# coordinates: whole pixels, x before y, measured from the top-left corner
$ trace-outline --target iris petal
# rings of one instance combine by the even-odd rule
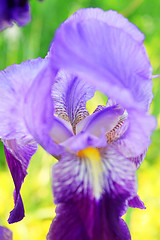
[[[21,220],[24,216],[24,209],[22,201],[20,194],[21,185],[27,173],[26,171],[29,163],[30,159],[35,152],[37,148],[32,134],[27,127],[25,117],[24,110],[27,94],[30,88],[36,77],[43,68],[47,62],[39,58],[34,60],[29,60],[20,64],[20,65],[15,64],[11,66],[0,72],[0,131],[0,135],[3,141],[5,148],[5,152],[7,160],[15,186],[15,195],[14,193],[15,206],[9,217],[9,223],[15,222]],[[34,119],[36,111],[32,115],[34,116],[29,115],[27,116],[30,121]]]
[[[130,23],[124,18],[113,12],[103,12],[103,16],[105,16],[102,21],[102,17],[97,17],[101,12],[92,9],[90,15],[88,9],[88,17],[82,21],[78,14],[71,18],[71,21],[66,21],[59,29],[56,34],[55,39],[51,48],[51,53],[52,63],[59,68],[61,67],[75,73],[95,86],[96,90],[100,90],[108,96],[115,100],[126,109],[132,107],[147,110],[152,99],[152,69],[145,49],[143,45],[143,34],[131,23]],[[116,19],[118,23],[119,18],[121,18],[122,22],[127,22],[127,27],[125,28],[123,24],[116,24]],[[134,32],[130,32],[131,28]],[[110,17],[111,19],[111,23],[110,25]],[[112,24],[112,18],[114,19]]]
[[[131,110],[128,113],[129,126],[125,134],[119,139],[118,139],[116,143],[119,149],[119,151],[123,153],[126,157],[131,158],[132,158],[132,162],[133,160],[137,166],[139,166],[143,159],[145,155],[145,153],[150,143],[150,137],[152,133],[156,126],[156,119],[152,116],[151,116],[140,111]]]
[[[145,205],[144,204],[141,200],[139,196],[138,195],[136,196],[131,199],[129,199],[128,203],[129,207],[137,208],[142,209],[146,209]]]
[[[107,146],[106,137],[105,133],[101,133],[103,134],[99,137],[97,137],[87,132],[81,132],[77,135],[74,135],[74,136],[68,139],[62,143],[60,144],[65,147],[66,151],[70,152],[75,153],[88,147],[95,147],[99,148]]]
[[[15,206],[13,210],[11,211],[10,216],[8,220],[9,223],[13,223],[22,220],[24,216],[24,209],[20,193],[21,186],[27,173],[27,169],[31,158],[34,153],[35,153],[37,149],[37,145],[33,143],[27,145],[23,145],[19,143],[15,140],[4,140],[5,152],[6,157],[9,168],[15,185],[15,189],[14,198]]]
[[[94,148],[90,148],[80,151],[77,156],[67,153],[63,154],[59,162],[53,166],[53,181],[52,183],[55,203],[58,204],[56,211],[57,215],[53,221],[48,235],[48,239],[63,240],[65,235],[65,239],[84,239],[88,240],[105,239],[117,240],[122,239],[128,240],[130,237],[129,231],[125,223],[120,217],[126,210],[127,199],[134,197],[137,189],[135,177],[135,173],[136,169],[133,163],[120,154],[114,146],[110,145],[105,148],[100,150]],[[97,171],[97,167],[100,166],[98,173]],[[95,168],[95,173],[93,168]]]
[[[65,123],[65,121],[63,121],[63,120],[56,117],[54,117],[54,123],[52,128],[50,132],[50,134],[53,139],[56,143],[60,143],[63,142],[69,138],[73,136],[72,130],[71,130],[68,128],[67,127]]]
[[[23,113],[24,105],[25,98],[28,91],[34,80],[37,75],[45,65],[47,61],[44,61],[40,58],[33,60],[29,60],[20,64],[14,64],[11,66],[7,67],[4,71],[0,71],[0,123],[1,121],[0,128],[0,137],[4,139],[10,139],[21,138],[25,136],[27,140],[32,138],[26,126]]]
[[[51,91],[54,81],[54,77],[55,77],[51,71],[50,67],[47,65],[40,71],[29,90],[28,93],[25,98],[24,113],[25,122],[29,131],[37,142],[47,151],[52,155],[56,156],[60,155],[63,151],[63,147],[58,145],[53,141],[52,134],[51,132],[54,125],[54,111],[53,100],[51,96]]]
[[[74,132],[76,132],[76,124],[89,115],[89,114],[86,108],[86,103],[89,99],[93,97],[94,93],[94,88],[92,87],[84,81],[77,77],[72,74],[68,74],[64,71],[60,71],[57,75],[53,86],[52,95],[54,102],[55,113],[61,118],[65,120],[70,122],[73,128]]]
[[[102,21],[106,23],[110,26],[116,27],[123,30],[124,31],[130,35],[131,37],[140,42],[143,42],[145,37],[143,33],[139,31],[139,30],[136,25],[133,24],[128,21],[128,19],[123,17],[123,15],[119,14],[115,11],[113,10],[109,10],[106,12],[99,8],[88,8],[84,9],[80,9],[68,18],[65,22],[74,21],[74,22],[78,22],[81,20],[98,19],[96,20]]]
[[[94,114],[92,114],[89,118],[88,116],[88,120],[83,128],[83,131],[88,132],[98,137],[100,137],[103,131],[104,133],[108,132],[116,126],[119,121],[120,118],[124,111],[123,109],[116,105],[116,106],[106,108]]]
[[[98,203],[93,200],[86,198],[78,200],[71,200],[68,202],[57,205],[56,212],[57,216],[56,216],[51,225],[47,238],[47,240],[79,240],[111,240],[130,240],[131,238],[128,228],[124,220],[120,219],[118,215],[118,208],[122,207],[120,202],[110,199],[107,195]]]

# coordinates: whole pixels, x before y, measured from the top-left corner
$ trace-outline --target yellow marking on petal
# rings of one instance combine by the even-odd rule
[[[91,167],[89,170],[90,172],[91,170],[93,189],[94,196],[99,199],[102,192],[102,170],[101,157],[98,149],[91,147],[89,147],[83,150],[80,150],[77,155],[84,160],[88,161]]]
[[[100,154],[98,150],[98,149],[92,147],[88,147],[88,148],[81,150],[78,152],[78,157],[81,157],[94,158],[94,161],[100,161],[101,159]]]

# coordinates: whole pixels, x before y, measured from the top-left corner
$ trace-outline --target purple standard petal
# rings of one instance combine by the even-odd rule
[[[59,162],[53,166],[53,191],[55,204],[58,204],[56,211],[56,216],[51,225],[47,240],[63,240],[64,238],[67,240],[81,239],[88,240],[95,240],[99,239],[104,240],[127,240],[131,239],[126,223],[119,217],[126,212],[127,204],[127,200],[136,196],[137,184],[136,186],[135,173],[136,169],[133,163],[120,154],[114,146],[110,145],[100,150],[91,147],[78,152],[77,156],[67,153],[63,154]]]
[[[64,71],[60,71],[57,75],[53,87],[52,95],[54,102],[55,112],[58,116],[59,117],[65,120],[70,122],[73,128],[73,131],[76,132],[76,124],[89,115],[89,114],[86,108],[86,102],[94,96],[94,88],[92,87],[84,81],[72,74],[68,74]]]
[[[12,232],[8,229],[4,227],[0,226],[0,240],[12,240]]]
[[[31,18],[30,13],[30,9],[29,5],[28,0],[11,0],[13,1],[7,0],[0,0],[0,31],[9,26],[13,26],[12,25],[13,20],[15,22],[20,26],[24,26],[25,25],[29,22]]]
[[[15,140],[4,140],[4,145],[5,153],[8,165],[14,182],[15,187],[14,198],[15,205],[13,210],[11,211],[10,216],[8,220],[9,223],[13,223],[22,220],[24,216],[24,209],[23,204],[20,193],[21,186],[27,173],[27,169],[31,158],[34,153],[35,153],[37,149],[37,145],[33,143],[29,143],[28,145],[23,145],[23,143],[21,143]]]
[[[55,143],[53,138],[51,137],[55,134],[53,133],[54,129],[54,119],[56,123],[56,121],[54,117],[54,111],[53,100],[51,96],[52,86],[53,85],[55,76],[51,70],[51,68],[47,65],[37,76],[29,90],[28,93],[25,98],[24,111],[25,122],[29,131],[37,142],[47,151],[52,155],[57,156],[59,156],[63,151],[63,147]]]
[[[83,9],[68,20],[63,24],[60,27],[57,32],[53,43],[51,47],[51,63],[58,68],[63,68],[78,75],[95,86],[96,90],[100,90],[108,96],[117,101],[117,103],[127,109],[131,107],[147,110],[152,100],[152,69],[145,49],[143,45],[144,36],[133,24],[128,22],[124,17],[112,11],[103,12],[102,10],[96,9]],[[82,21],[82,15],[84,18]]]
[[[119,14],[115,11],[111,10],[109,10],[106,12],[99,8],[90,8],[86,9],[80,9],[69,17],[66,21],[67,22],[71,21],[80,22],[78,21],[83,20],[96,19],[105,22],[110,26],[116,27],[121,29],[130,35],[131,37],[140,42],[143,42],[145,37],[143,33],[140,32],[136,25],[130,23],[127,18],[124,18],[123,15]]]

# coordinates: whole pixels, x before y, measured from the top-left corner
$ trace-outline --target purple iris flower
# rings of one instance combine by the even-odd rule
[[[59,160],[53,167],[53,187],[54,201],[57,205],[56,216],[51,225],[47,238],[51,240],[108,240],[127,240],[131,238],[127,225],[121,218],[129,206],[141,208],[145,208],[137,194],[137,187],[135,174],[143,159],[150,142],[150,137],[155,125],[155,119],[147,113],[152,99],[152,69],[143,44],[144,36],[137,28],[121,15],[113,11],[105,12],[99,9],[82,9],[73,15],[61,25],[57,32],[48,55],[44,60],[40,59],[30,60],[18,65],[14,65],[0,72],[0,135],[4,144],[7,161],[15,184],[15,192],[14,196],[15,206],[10,215],[9,223],[21,220],[24,215],[24,210],[20,190],[30,159],[37,149],[37,142],[48,152]],[[106,106],[99,105],[91,115],[87,111],[86,102],[93,97],[96,90],[101,91],[109,97]]]
[[[30,20],[30,10],[28,0],[0,0],[0,30],[2,30],[7,27],[10,26],[12,26],[12,23],[13,21],[17,23],[18,25],[23,26],[27,24]]]
[[[12,240],[12,232],[8,229],[4,227],[0,226],[0,240]]]
[[[74,82],[69,86],[69,81],[60,75],[57,82],[53,88],[52,96],[55,101],[55,112],[57,116],[70,123],[74,132],[78,112],[82,113],[86,102],[78,96],[84,96],[86,91],[78,84],[82,79],[91,86],[107,95],[109,100],[106,106],[99,106],[91,116],[84,117],[82,121],[76,123],[76,135],[61,143],[69,151],[61,156],[60,160],[53,168],[53,186],[54,200],[57,205],[57,215],[52,224],[48,235],[48,239],[70,239],[130,239],[129,231],[120,216],[126,211],[127,206],[145,208],[136,193],[135,170],[140,166],[150,142],[150,136],[155,126],[155,119],[147,113],[152,99],[152,69],[143,42],[145,37],[137,28],[121,15],[114,11],[105,12],[100,9],[83,9],[78,11],[63,23],[57,32],[50,50],[50,63],[54,72],[62,69],[71,75],[69,80]],[[55,128],[51,135],[54,139]],[[79,103],[78,108],[77,112],[77,102]]]

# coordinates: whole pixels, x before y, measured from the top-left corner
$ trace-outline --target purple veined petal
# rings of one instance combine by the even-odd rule
[[[59,117],[65,120],[70,122],[73,128],[74,132],[76,132],[76,124],[89,115],[89,114],[86,108],[86,102],[94,96],[94,88],[89,85],[89,84],[72,74],[68,74],[64,71],[60,71],[57,75],[55,79],[55,82],[53,86],[52,95],[54,103],[55,112],[58,116]]]
[[[12,240],[13,239],[12,236],[12,232],[8,229],[4,227],[0,226],[0,240]]]
[[[124,115],[126,114],[122,115],[116,126],[111,130],[108,132],[106,134],[107,143],[109,144],[114,142],[120,138],[120,137],[124,135],[128,128],[129,124],[129,122],[126,116]]]
[[[129,158],[133,163],[134,161],[135,166],[136,164],[137,170],[139,168],[144,159],[146,155],[147,150],[148,149],[144,150],[145,151],[141,154],[135,157],[131,157]]]
[[[50,66],[46,65],[42,70],[37,76],[34,81],[29,90],[28,93],[25,98],[24,110],[24,114],[25,122],[27,126],[28,130],[37,142],[47,151],[52,155],[57,156],[59,156],[63,151],[63,147],[55,143],[51,135],[54,134],[52,130],[54,126],[54,109],[53,100],[51,96],[52,86],[53,85],[55,76],[51,70]]]
[[[22,220],[24,216],[24,209],[23,204],[20,193],[21,186],[27,173],[27,169],[31,158],[33,156],[37,149],[37,145],[34,143],[28,143],[28,145],[24,145],[14,139],[12,140],[3,140],[6,158],[14,183],[15,187],[14,197],[14,201],[15,205],[13,210],[11,211],[10,216],[8,220],[9,223],[13,223]]]
[[[4,71],[0,71],[0,128],[0,137],[3,139],[15,139],[27,137],[25,141],[29,141],[32,137],[28,131],[25,124],[23,111],[24,107],[24,100],[26,95],[36,76],[47,63],[47,61],[39,58],[32,60],[28,60],[19,64],[14,64],[11,66],[7,67]]]
[[[92,9],[95,13],[96,17],[91,18],[87,18],[82,21],[81,17],[71,21],[67,21],[61,25],[56,34],[51,49],[51,63],[58,68],[63,68],[68,71],[73,72],[93,85],[96,89],[101,91],[111,98],[116,100],[117,103],[127,109],[131,107],[148,110],[150,104],[153,96],[152,93],[152,68],[150,64],[148,56],[142,42],[143,37],[138,37],[138,41],[137,39],[135,31],[139,31],[130,23],[131,26],[136,30],[131,33],[128,27],[120,27],[114,22],[119,19],[119,15],[113,12],[109,12],[110,16],[114,15],[114,20],[112,24],[108,24],[109,18],[106,20],[101,20],[101,17],[97,17],[100,13]],[[103,12],[104,15],[108,16],[108,12]],[[124,23],[126,20],[128,25],[129,23],[124,17]]]
[[[123,136],[117,140],[115,144],[116,144],[119,149],[119,151],[123,154],[128,158],[132,158],[130,159],[135,163],[138,168],[141,162],[142,162],[145,155],[146,151],[150,144],[150,137],[152,133],[156,126],[156,118],[145,113],[140,111],[136,111],[132,109],[128,112],[128,116],[129,126],[127,130]]]
[[[0,13],[0,31],[7,27],[12,26],[14,20],[19,26],[23,26],[27,24],[31,19],[30,13],[30,9],[29,5],[28,0],[18,0],[20,1],[13,0],[12,3],[10,1],[2,0],[1,1],[0,6],[1,4]]]
[[[135,164],[131,162],[131,165],[129,162],[127,158],[122,155],[118,148],[113,145],[115,144],[111,144],[106,147],[106,149],[101,149],[100,154],[101,152],[102,163],[103,161],[104,174],[103,178],[106,179],[104,188],[110,195],[115,196],[119,196],[119,195],[127,197],[132,197],[136,195],[137,188],[136,177],[135,178],[136,169]]]
[[[120,119],[121,115],[123,115],[124,111],[124,110],[117,105],[114,105],[116,106],[106,108],[96,113],[95,113],[88,117],[88,122],[86,118],[86,122],[87,121],[82,130],[83,131],[88,132],[98,137],[100,137],[103,131],[104,133],[108,132],[115,127]],[[78,127],[81,129],[80,124]]]
[[[133,163],[132,163],[126,158],[112,145],[100,150],[93,148],[85,149],[79,152],[77,156],[67,153],[63,154],[59,162],[53,166],[53,180],[52,184],[55,204],[59,204],[56,210],[57,215],[53,221],[48,236],[47,240],[57,240],[68,239],[81,239],[92,240],[101,239],[105,240],[109,239],[116,240],[130,240],[130,234],[125,222],[119,217],[126,211],[126,200],[136,196],[137,186],[135,176],[136,169]]]
[[[56,208],[56,212],[57,216],[55,218],[52,222],[49,232],[47,236],[47,240],[64,240],[62,239],[69,240],[95,240],[99,239],[104,240],[130,240],[131,238],[127,225],[122,218],[118,218],[116,210],[113,209],[114,204],[120,205],[120,203],[115,203],[113,199],[109,199],[106,195],[98,205],[94,200],[90,201],[87,199],[82,199],[76,202],[72,200],[66,203],[59,204]],[[85,217],[86,221],[86,226],[85,228],[83,221]],[[77,208],[81,212],[79,213],[77,212]],[[88,231],[85,230],[88,229]]]

